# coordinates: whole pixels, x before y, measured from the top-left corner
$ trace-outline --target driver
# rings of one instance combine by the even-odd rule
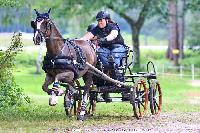
[[[120,32],[119,26],[111,20],[110,15],[108,12],[104,11],[97,12],[96,19],[98,23],[97,26],[92,29],[92,30],[88,32],[81,38],[79,39],[86,40],[91,40],[95,37],[97,37],[97,40],[100,47],[97,51],[98,55],[98,57],[103,64],[103,65],[107,65],[108,63],[108,58],[107,58],[110,54],[112,55],[117,66],[120,66],[120,61],[122,58],[122,57],[126,56],[125,53],[126,49],[124,44],[124,40],[121,35]]]
[[[81,38],[79,39],[86,40],[92,40],[95,38],[97,38],[98,43],[99,47],[97,50],[98,56],[103,65],[108,65],[108,58],[111,54],[114,59],[114,61],[117,69],[121,64],[120,65],[122,57],[126,57],[126,50],[123,37],[121,36],[119,27],[116,23],[111,20],[110,15],[108,12],[104,11],[101,11],[97,13],[96,18],[96,19],[98,23],[92,30],[88,30],[88,32]],[[108,97],[110,96],[107,94],[103,94],[108,98],[103,98],[108,100],[108,102],[113,100],[112,99]],[[120,81],[124,82],[124,80],[123,76],[122,76],[118,78]],[[124,99],[126,100],[124,91],[123,93],[122,91],[122,100]]]

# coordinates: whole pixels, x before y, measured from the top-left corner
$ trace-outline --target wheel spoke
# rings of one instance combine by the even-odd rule
[[[144,104],[141,102],[141,105],[145,108]]]
[[[142,97],[147,93],[145,92],[141,95],[139,96]]]
[[[155,101],[155,105],[158,107],[159,107],[158,103],[156,102],[158,101]]]
[[[154,103],[154,110],[156,114],[156,110],[157,108],[156,105],[157,107],[156,103],[157,104],[155,100]]]
[[[140,118],[142,115],[140,107],[140,104],[138,104],[139,114]]]
[[[158,89],[154,89],[153,92],[153,96],[156,96],[157,90]]]

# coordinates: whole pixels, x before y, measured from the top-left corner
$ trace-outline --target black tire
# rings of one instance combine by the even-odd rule
[[[159,80],[153,79],[151,79],[150,82],[150,88],[149,97],[150,105],[151,113],[154,115],[159,115],[161,111],[162,103],[162,93],[160,85],[158,81]]]
[[[147,89],[145,80],[141,78],[138,78],[134,84],[134,88],[131,88],[130,91],[130,101],[133,107],[134,115],[137,119],[139,119],[143,118],[145,114],[147,109],[148,99],[148,91]]]
[[[72,116],[71,109],[72,108],[66,107],[70,104],[71,104],[67,97],[69,96],[67,96],[68,94],[67,90],[65,93],[64,100],[64,105],[66,116],[71,117]]]
[[[89,98],[89,102],[88,115],[89,115],[93,116],[96,109],[96,105],[97,101],[96,103],[97,96],[97,92],[93,91],[91,91],[90,94]]]

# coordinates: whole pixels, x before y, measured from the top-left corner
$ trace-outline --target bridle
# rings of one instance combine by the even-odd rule
[[[40,38],[41,36],[40,40],[41,38],[40,43],[43,39],[45,40],[49,38],[50,38],[52,26],[52,22],[51,19],[47,18],[42,18],[38,17],[40,18],[36,18],[36,21],[31,21],[31,26],[33,27],[35,36],[34,35],[34,39],[37,35],[35,34],[39,34]],[[40,26],[42,25],[45,20],[46,22],[46,26],[43,27],[45,27],[45,31],[41,30]],[[39,27],[38,25],[39,23]]]

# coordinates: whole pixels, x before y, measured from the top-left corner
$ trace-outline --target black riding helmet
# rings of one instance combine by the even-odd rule
[[[110,14],[106,11],[101,11],[97,13],[96,18],[97,21],[101,19],[110,19]]]
[[[87,32],[91,32],[96,26],[96,25],[97,24],[93,23],[89,25],[87,29]]]

